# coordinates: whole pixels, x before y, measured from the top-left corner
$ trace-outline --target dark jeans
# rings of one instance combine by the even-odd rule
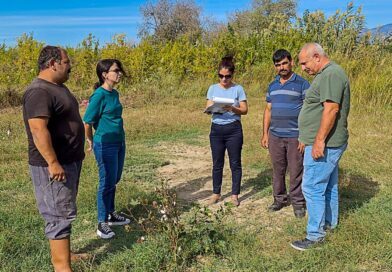
[[[242,124],[238,121],[234,122],[226,125],[218,125],[213,123],[211,127],[210,138],[210,142],[212,154],[213,164],[212,176],[213,180],[213,194],[220,194],[221,192],[222,181],[224,162],[225,152],[227,148],[232,176],[232,194],[237,196],[240,192],[240,188],[242,175],[241,153],[243,142]]]
[[[109,213],[115,212],[115,199],[116,185],[120,180],[124,164],[125,152],[125,142],[113,143],[107,143],[93,142],[93,148],[99,171],[99,186],[97,194],[98,222],[107,222]]]
[[[290,183],[289,197],[293,206],[305,206],[305,200],[301,188],[303,169],[303,155],[298,150],[298,145],[299,143],[297,138],[281,138],[270,134],[269,137],[269,151],[273,167],[273,192],[275,201],[286,203],[288,199],[285,181],[286,170],[289,169]]]

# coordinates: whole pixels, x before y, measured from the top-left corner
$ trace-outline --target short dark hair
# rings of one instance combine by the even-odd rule
[[[272,59],[274,63],[279,62],[284,59],[286,58],[290,61],[292,61],[291,53],[284,49],[280,49],[275,51],[272,57]]]
[[[41,71],[46,69],[49,67],[49,63],[51,60],[55,60],[56,62],[60,62],[61,60],[61,51],[64,49],[60,49],[62,48],[56,46],[52,46],[48,45],[43,48],[42,49],[39,56],[38,61],[38,67],[39,71]]]
[[[99,81],[100,82],[95,83],[94,88],[95,89],[99,88],[105,81],[105,80],[102,76],[103,71],[104,72],[108,72],[113,64],[116,63],[121,72],[125,75],[126,75],[122,66],[122,64],[119,60],[115,59],[101,59],[97,64],[96,69],[96,73],[98,77]]]
[[[235,69],[235,66],[233,60],[233,56],[226,56],[224,57],[223,57],[220,63],[218,68],[218,72],[222,69],[227,69],[232,73],[234,73]]]

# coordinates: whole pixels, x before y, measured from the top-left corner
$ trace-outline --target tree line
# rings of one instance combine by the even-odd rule
[[[297,4],[296,0],[253,0],[251,9],[233,13],[224,24],[202,17],[201,8],[192,0],[159,0],[155,2],[148,2],[140,8],[143,20],[139,30],[140,43],[130,43],[124,34],[115,35],[110,43],[101,45],[94,35],[90,34],[75,47],[66,48],[72,61],[72,76],[67,84],[80,99],[90,96],[96,77],[94,73],[97,61],[102,58],[119,58],[123,63],[128,75],[119,88],[123,93],[147,95],[150,100],[163,95],[173,95],[185,96],[204,95],[206,86],[216,78],[216,65],[224,55],[234,55],[237,71],[237,79],[242,81],[247,85],[258,80],[262,84],[270,81],[273,74],[271,67],[271,55],[277,49],[284,48],[292,52],[295,58],[304,42],[318,42],[325,48],[328,54],[348,70],[349,75],[354,78],[370,72],[364,70],[383,65],[388,68],[392,45],[390,39],[378,39],[362,32],[365,26],[365,18],[362,14],[361,7],[357,7],[351,2],[344,11],[336,11],[333,15],[328,17],[321,11],[306,11],[301,15],[297,15],[296,10]],[[9,47],[4,44],[0,45],[0,96],[3,106],[20,104],[20,95],[38,72],[36,61],[40,50],[44,44],[34,39],[33,34],[24,34],[17,39],[17,44],[13,47]]]

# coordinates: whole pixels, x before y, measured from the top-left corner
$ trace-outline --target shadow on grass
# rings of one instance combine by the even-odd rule
[[[212,176],[208,176],[191,180],[178,185],[174,187],[178,195],[179,199],[185,202],[190,203],[195,202],[206,199],[210,197],[212,193],[212,183],[211,185],[211,189],[199,191],[201,189],[206,185],[206,183],[212,180]],[[268,169],[256,175],[256,177],[245,180],[241,186],[241,191],[246,193],[240,196],[240,201],[247,199],[257,194],[261,194],[263,196],[270,193],[270,189],[265,193],[265,189],[270,187],[272,180],[272,169]],[[231,196],[231,191],[222,196],[222,199]]]
[[[266,190],[267,188],[271,189],[272,179],[272,169],[266,169],[258,174],[256,177],[248,179],[244,181],[241,187],[241,191],[246,193],[242,195],[240,195],[239,200],[242,201],[252,197],[252,196],[260,194],[263,198],[266,194],[270,194],[270,190]],[[232,193],[228,193],[223,196],[223,198],[229,197]]]
[[[183,201],[188,202],[194,202],[208,198],[212,193],[212,190],[206,190],[198,191],[201,189],[205,186],[206,183],[211,181],[213,177],[209,176],[205,176],[207,177],[203,177],[187,181],[178,185],[173,188],[177,193],[178,198]]]
[[[122,251],[127,248],[129,249],[137,242],[138,238],[142,235],[143,231],[133,231],[129,232],[122,226],[113,226],[112,229],[116,234],[114,238],[110,239],[101,239],[97,237],[96,239],[92,239],[89,244],[82,248],[78,249],[77,253],[86,253],[90,254],[94,256],[93,260],[91,260],[91,265],[94,266],[100,265],[102,262],[106,260],[108,255],[113,255],[117,252]],[[139,227],[135,225],[131,225],[129,228],[134,229],[135,227],[139,229]]]
[[[339,206],[340,214],[343,216],[350,213],[355,210],[359,209],[366,203],[370,201],[379,191],[379,184],[375,181],[359,174],[348,173],[343,169],[339,169],[339,192],[340,200]]]

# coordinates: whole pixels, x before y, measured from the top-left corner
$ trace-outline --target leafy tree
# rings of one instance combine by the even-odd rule
[[[230,23],[234,30],[242,36],[248,36],[256,34],[260,34],[266,29],[270,28],[277,23],[287,25],[287,26],[291,25],[290,20],[296,18],[296,0],[253,0],[252,9],[235,13],[232,17]]]
[[[72,76],[69,85],[74,89],[79,90],[83,92],[83,96],[87,96],[91,91],[94,82],[96,82],[96,75],[95,73],[96,65],[100,57],[99,42],[91,33],[73,50],[67,49],[71,58],[72,62]]]
[[[169,41],[173,41],[181,36],[188,36],[193,39],[201,34],[202,30],[200,19],[200,7],[196,5],[193,0],[179,0],[174,2],[169,0],[160,0],[155,4],[149,2],[141,7],[141,11],[143,18],[143,22],[139,30],[139,36],[143,38],[151,36],[156,40],[163,42]]]

